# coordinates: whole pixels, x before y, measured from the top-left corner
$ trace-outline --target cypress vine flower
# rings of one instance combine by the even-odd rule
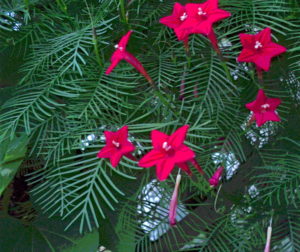
[[[164,133],[157,130],[152,130],[151,135],[153,149],[143,157],[139,162],[139,166],[146,168],[156,165],[156,173],[159,180],[162,181],[166,179],[176,165],[186,172],[187,174],[191,175],[191,172],[188,166],[187,162],[191,162],[199,171],[199,172],[203,173],[202,169],[195,159],[195,153],[188,147],[184,143],[189,126],[190,125],[185,125],[178,129],[170,136]]]
[[[185,6],[187,15],[188,17],[186,21],[180,28],[181,30],[190,33],[188,34],[195,33],[202,34],[208,37],[211,42],[214,49],[220,54],[220,50],[218,44],[217,38],[214,31],[212,27],[214,23],[228,17],[232,14],[224,10],[218,8],[218,0],[209,0],[205,2],[200,4],[190,3]]]
[[[258,72],[265,71],[269,71],[271,63],[272,58],[286,52],[286,48],[276,43],[272,42],[271,35],[271,29],[268,27],[258,33],[253,35],[249,34],[239,34],[240,39],[243,46],[243,48],[237,60],[240,62],[252,62],[256,65]]]
[[[280,105],[281,101],[281,99],[277,98],[269,98],[267,97],[262,89],[260,89],[256,98],[254,101],[245,105],[246,107],[247,108],[253,112],[253,114],[250,120],[250,122],[257,120],[256,121],[258,127],[259,127],[268,121],[279,121],[281,120],[276,111],[276,108]]]
[[[101,149],[97,155],[98,158],[109,158],[112,166],[115,167],[118,165],[123,155],[131,159],[135,159],[134,158],[131,153],[135,150],[135,146],[130,142],[128,140],[128,126],[125,126],[115,132],[109,131],[104,131],[104,133],[106,140],[106,146]]]
[[[172,196],[170,203],[169,210],[169,222],[171,226],[174,226],[176,223],[176,215],[178,203],[178,195],[179,187],[181,179],[181,175],[179,173],[176,178],[176,182]]]
[[[218,184],[222,175],[224,169],[225,168],[221,166],[219,167],[218,168],[213,175],[209,180],[209,185],[210,183],[211,187],[216,187]]]
[[[231,14],[228,12],[218,8],[218,0],[209,0],[205,2],[200,4],[191,3],[184,6],[175,2],[172,15],[165,17],[161,18],[160,21],[163,24],[173,29],[177,36],[179,40],[183,40],[186,48],[188,48],[188,35],[195,33],[199,33],[204,35],[208,37],[211,42],[214,49],[220,54],[220,51],[218,45],[216,36],[212,27],[213,23],[225,18],[229,17]]]
[[[139,71],[148,81],[148,82],[152,84],[153,82],[152,80],[144,68],[141,63],[135,56],[128,52],[126,50],[127,45],[130,37],[133,31],[129,31],[128,33],[121,38],[120,42],[116,45],[115,46],[116,50],[115,51],[111,57],[111,64],[108,68],[105,73],[108,75],[112,72],[114,68],[118,65],[121,60],[125,60],[126,61]]]
[[[224,10],[218,8],[218,0],[209,0],[205,2],[198,4],[194,3],[190,3],[185,6],[186,7],[186,11],[188,18],[187,20],[181,28],[182,29],[192,29],[192,33],[197,33],[202,34],[208,36],[212,31],[213,33],[213,29],[212,27],[214,23],[228,17],[232,14]]]
[[[179,3],[175,3],[173,9],[172,15],[164,17],[160,19],[160,23],[161,23],[174,30],[175,33],[178,39],[183,41],[186,47],[188,47],[188,29],[180,29],[183,24],[187,19],[188,18],[185,7],[183,6]]]

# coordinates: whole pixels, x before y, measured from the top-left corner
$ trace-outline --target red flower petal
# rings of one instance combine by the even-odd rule
[[[195,153],[190,148],[185,145],[181,145],[179,149],[176,150],[176,154],[172,157],[175,163],[178,163],[185,162],[189,161],[195,157]]]
[[[157,178],[161,181],[165,180],[169,175],[173,169],[175,164],[171,158],[168,158],[164,159],[157,164],[156,172],[157,176]]]
[[[208,8],[214,10],[212,9],[217,9],[218,7],[218,0],[209,0],[205,3],[207,3],[207,6]]]
[[[115,152],[110,158],[111,165],[114,167],[115,167],[119,164],[120,160],[123,155],[122,152]]]
[[[268,121],[281,121],[280,117],[275,113],[277,112],[271,111],[266,111],[268,112],[260,113],[256,113],[255,115],[258,128],[259,127],[266,123]]]
[[[255,43],[255,37],[253,35],[249,34],[241,33],[240,35],[239,33],[240,40],[244,48],[247,48],[253,50],[253,47]]]
[[[107,75],[109,75],[118,64],[119,63],[121,59],[119,59],[112,61],[112,62],[108,68],[105,73]]]
[[[259,106],[265,103],[266,103],[267,99],[267,95],[266,97],[264,90],[263,89],[259,89],[258,92],[256,99],[256,101],[259,105]]]
[[[252,49],[244,48],[241,52],[237,59],[240,62],[254,62],[254,60],[255,60],[257,56],[256,55]]]
[[[154,148],[161,148],[163,144],[163,143],[167,141],[169,137],[168,135],[160,131],[156,130],[152,130],[151,132],[151,136],[152,144]]]
[[[207,36],[210,32],[211,34],[212,28],[212,22],[208,19],[204,21],[203,21],[194,27],[193,32],[193,33],[197,33],[206,35]],[[191,23],[194,23],[191,19],[190,25],[194,25]],[[187,24],[189,24],[188,22],[187,20]]]
[[[265,71],[269,71],[271,63],[271,57],[266,55],[264,56],[256,56],[256,57],[253,62],[260,68],[264,70]]]
[[[105,138],[106,140],[106,144],[110,144],[115,137],[116,133],[117,132],[108,131],[104,131]]]
[[[174,6],[172,15],[164,17],[160,19],[160,23],[164,24],[165,25],[170,28],[174,29],[178,27],[182,24],[182,20],[181,22],[180,18],[183,14],[185,11],[185,7],[178,3],[175,3]]]
[[[262,30],[257,34],[255,36],[255,40],[259,41],[264,45],[266,45],[271,42],[271,29],[268,27]]]
[[[184,11],[185,13],[185,7],[179,3],[175,2],[177,3],[174,4],[173,11],[172,15],[175,16],[180,17],[183,13]]]
[[[181,41],[188,40],[189,33],[190,34],[192,33],[192,29],[190,27],[183,29],[181,25],[180,27],[174,29],[174,31],[178,39],[179,40]]]
[[[276,109],[281,103],[281,99],[277,98],[268,98],[266,102],[266,103],[270,105],[270,109],[272,110],[276,110]]]
[[[171,146],[172,144],[172,147],[179,147],[184,141],[186,137],[187,132],[189,128],[189,125],[184,125],[178,129],[169,137],[168,141]]]
[[[120,150],[122,154],[124,154],[132,152],[135,150],[135,146],[131,143],[127,141],[127,143],[122,145],[121,144],[121,148]]]
[[[128,32],[128,33],[122,37],[118,45],[120,47],[122,47],[124,51],[125,51],[129,40],[131,35],[133,31],[131,30],[129,31]]]
[[[265,104],[267,101],[267,97],[262,89],[261,88],[258,92],[256,99],[256,100],[253,101],[253,102],[246,104],[246,108],[247,108],[252,111],[256,112],[260,112],[261,110],[261,105]]]
[[[162,152],[158,150],[152,150],[140,159],[139,164],[139,166],[147,168],[155,165],[160,162],[166,157],[165,153]]]
[[[116,136],[115,136],[117,141],[121,143],[126,142],[128,142],[128,127],[129,126],[125,125],[116,132]]]
[[[137,70],[150,82],[152,82],[152,80],[140,62],[136,57],[128,52],[124,52],[123,55],[124,53],[124,60],[125,60],[129,63]]]
[[[218,9],[214,11],[210,14],[209,13],[208,19],[210,23],[211,21],[211,25],[212,24],[221,20],[227,18],[231,16],[231,13],[221,9]]]
[[[110,158],[111,156],[112,155],[117,151],[115,147],[110,147],[106,146],[104,147],[98,152],[97,157],[100,158]]]
[[[258,127],[262,126],[263,124],[267,122],[267,120],[264,115],[264,113],[256,113],[255,116],[256,122]]]
[[[165,17],[164,17],[159,20],[160,22],[161,23],[165,25],[170,28],[174,29],[178,27],[181,23],[179,19],[175,18],[172,16],[167,16]]]
[[[287,51],[287,49],[283,46],[280,45],[273,42],[270,42],[266,47],[264,50],[263,54],[269,55],[270,57],[274,57],[279,55]]]

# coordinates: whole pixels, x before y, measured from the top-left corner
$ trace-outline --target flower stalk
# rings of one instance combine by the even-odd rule
[[[174,189],[170,203],[169,210],[169,222],[171,226],[177,225],[176,224],[176,215],[178,203],[178,195],[179,187],[181,179],[180,169],[179,172],[176,178],[176,181]]]
[[[267,230],[267,238],[265,247],[264,252],[270,252],[271,246],[272,229],[272,218],[271,218],[269,226]]]

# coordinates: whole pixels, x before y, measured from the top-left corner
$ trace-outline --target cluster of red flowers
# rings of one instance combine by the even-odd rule
[[[139,161],[139,166],[146,168],[156,166],[156,170],[157,178],[161,181],[165,180],[169,175],[175,166],[176,165],[183,170],[189,175],[191,175],[191,171],[188,165],[189,161],[192,164],[203,174],[203,171],[195,158],[195,153],[187,146],[184,143],[189,126],[185,125],[178,129],[170,136],[157,130],[153,130],[151,133],[151,137],[153,149]],[[103,131],[106,138],[106,146],[99,151],[98,156],[100,158],[109,158],[112,166],[116,167],[120,161],[120,160],[123,155],[131,159],[135,159],[131,154],[135,149],[134,145],[128,140],[128,126],[125,126],[115,132]]]
[[[218,0],[209,0],[205,2],[197,4],[195,3],[189,3],[184,6],[175,2],[172,15],[160,19],[161,23],[173,29],[178,39],[184,42],[186,49],[188,46],[188,38],[190,34],[202,34],[208,37],[210,40],[214,49],[220,54],[216,37],[214,31],[212,27],[214,23],[230,16],[231,14],[224,10],[218,8]]]
[[[166,180],[176,165],[177,166],[189,175],[192,175],[188,163],[191,163],[202,174],[204,174],[203,170],[196,160],[194,151],[184,144],[185,139],[190,125],[184,125],[178,129],[172,134],[170,136],[158,130],[153,130],[151,133],[151,137],[153,149],[139,160],[138,164],[142,167],[147,168],[154,166],[156,166],[156,170],[157,178],[161,181]],[[119,163],[123,155],[131,159],[135,160],[132,154],[136,147],[128,140],[128,126],[125,126],[115,132],[103,131],[106,138],[106,146],[100,150],[97,156],[100,158],[109,158],[112,166],[116,167]],[[178,176],[175,187],[170,206],[170,220],[171,226],[175,224],[178,190],[181,176],[179,174]],[[223,167],[220,168],[215,173],[209,181],[210,185],[213,187],[217,186],[223,171]]]
[[[151,137],[153,149],[138,161],[139,166],[146,168],[156,165],[156,170],[157,178],[161,181],[165,180],[176,166],[177,166],[191,176],[191,171],[188,164],[194,165],[200,173],[205,174],[196,160],[194,151],[184,144],[189,125],[185,125],[178,129],[170,136],[157,130],[151,131]],[[174,4],[172,15],[159,19],[161,23],[174,30],[178,40],[183,41],[187,52],[189,35],[194,34],[202,34],[208,37],[217,53],[221,55],[218,45],[218,42],[213,27],[214,23],[230,16],[229,12],[218,8],[218,0],[208,0],[203,3],[189,3],[184,6],[178,3]],[[286,51],[286,48],[271,41],[271,28],[266,28],[257,34],[240,34],[240,40],[243,48],[237,59],[240,62],[251,62],[255,64],[259,78],[262,78],[262,71],[269,71],[272,58]],[[106,145],[98,154],[98,158],[109,158],[113,167],[117,166],[120,160],[123,155],[131,159],[136,160],[131,154],[135,148],[133,144],[128,140],[128,127],[125,126],[116,132],[105,131]],[[276,111],[281,101],[279,98],[268,98],[262,89],[259,89],[256,100],[250,103],[246,104],[246,108],[252,111],[252,116],[249,122],[256,121],[258,127],[269,121],[281,121]],[[132,31],[129,31],[120,41],[115,47],[116,49],[111,58],[111,64],[105,73],[109,75],[121,60],[125,60],[138,70],[152,85],[154,83],[142,65],[135,56],[129,53],[126,49]],[[170,214],[169,216],[171,225],[175,224],[178,191],[181,175],[178,175],[170,206]],[[220,166],[209,180],[210,185],[215,188],[218,184],[224,168]]]
[[[175,2],[172,15],[160,19],[161,23],[173,29],[179,40],[183,40],[187,49],[188,46],[188,38],[190,34],[198,33],[207,36],[210,40],[214,49],[220,53],[216,36],[212,27],[214,23],[231,15],[229,12],[218,8],[218,0],[207,0],[206,2],[197,4],[195,3],[189,3],[184,6]],[[286,48],[271,41],[271,28],[266,28],[255,35],[243,33],[239,35],[243,48],[237,59],[240,62],[253,62],[256,66],[258,76],[262,77],[262,71],[269,71],[272,58],[286,51]],[[246,107],[253,112],[250,122],[256,120],[258,127],[269,121],[280,121],[276,109],[281,102],[279,98],[267,98],[263,90],[259,90],[256,101],[245,105]],[[127,44],[132,31],[129,31],[120,41],[115,47],[116,49],[111,58],[111,64],[105,73],[109,75],[122,59],[134,66],[152,85],[153,81],[137,58],[126,50]]]

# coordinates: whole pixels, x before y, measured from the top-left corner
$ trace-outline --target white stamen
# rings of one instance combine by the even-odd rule
[[[260,41],[256,41],[255,44],[254,48],[257,49],[262,48],[263,47]]]
[[[265,109],[270,108],[270,105],[268,104],[264,104],[260,106],[262,107],[260,108]]]
[[[198,9],[198,15],[202,16],[200,15],[206,15],[207,13],[202,11],[204,10],[200,7]]]
[[[162,147],[165,151],[169,151],[171,148],[171,146],[166,142],[164,142],[162,146]]]
[[[188,17],[186,12],[185,11],[181,17],[180,15],[180,20],[183,21],[186,19],[188,18],[186,17]]]
[[[120,147],[120,143],[119,142],[115,142],[113,139],[112,143],[115,147],[119,148]]]
[[[117,50],[118,49],[121,51],[123,51],[123,47],[122,47],[117,44],[114,46]]]

